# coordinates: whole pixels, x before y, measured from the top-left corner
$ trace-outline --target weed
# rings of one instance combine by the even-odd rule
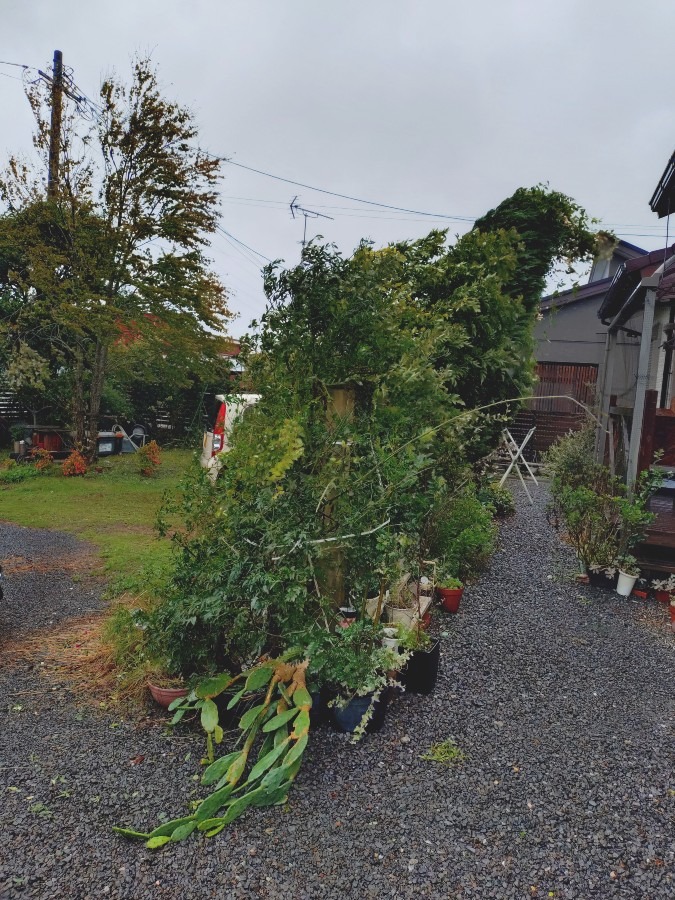
[[[449,738],[444,741],[432,744],[428,752],[419,757],[424,760],[437,762],[448,766],[465,761],[468,756],[463,752],[452,738]]]
[[[42,802],[37,802],[30,805],[29,811],[35,815],[42,818],[52,818],[53,814],[51,810]]]

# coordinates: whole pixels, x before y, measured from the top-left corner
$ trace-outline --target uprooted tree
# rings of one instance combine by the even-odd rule
[[[0,180],[0,196],[6,207],[0,218],[0,366],[10,389],[37,393],[59,382],[62,397],[68,399],[77,441],[93,451],[112,350],[119,344],[142,343],[145,357],[160,361],[169,353],[195,362],[196,369],[218,364],[222,330],[229,316],[223,287],[210,269],[205,253],[218,216],[218,161],[201,152],[194,143],[198,133],[190,111],[162,96],[155,71],[146,59],[137,59],[128,86],[114,76],[103,82],[93,121],[81,117],[72,105],[62,121],[60,175],[53,196],[47,196],[41,171],[46,171],[49,140],[47,92],[42,82],[27,91],[37,123],[34,143],[40,161],[35,167],[13,157]]]

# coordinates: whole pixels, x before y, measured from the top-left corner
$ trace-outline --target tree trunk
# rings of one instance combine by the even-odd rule
[[[108,351],[108,345],[99,338],[97,342],[90,389],[89,404],[88,439],[86,445],[86,456],[89,461],[93,460],[96,454],[97,446],[98,424],[102,392],[106,370]]]
[[[72,409],[73,415],[73,422],[75,430],[75,443],[78,448],[84,446],[86,425],[85,418],[84,381],[84,368],[82,350],[78,347],[75,354],[75,361],[73,387]]]

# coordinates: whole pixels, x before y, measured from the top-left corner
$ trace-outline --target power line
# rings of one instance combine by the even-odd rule
[[[257,174],[313,191],[368,205],[396,211],[438,219],[461,221],[473,223],[475,219],[471,217],[432,213],[369,200],[321,188],[280,176],[236,162],[228,158],[209,153],[208,155],[223,162]]]
[[[234,236],[220,225],[217,225],[215,229],[223,234],[259,257],[270,263],[272,262],[272,260],[260,252],[256,250]]]

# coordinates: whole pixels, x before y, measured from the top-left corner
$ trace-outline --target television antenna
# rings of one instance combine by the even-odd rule
[[[290,209],[293,219],[296,219],[296,214],[304,216],[304,226],[302,243],[303,249],[306,244],[306,238],[307,222],[308,218],[314,219],[321,218],[333,220],[333,217],[314,211],[305,208],[299,205],[297,194],[290,203]]]

